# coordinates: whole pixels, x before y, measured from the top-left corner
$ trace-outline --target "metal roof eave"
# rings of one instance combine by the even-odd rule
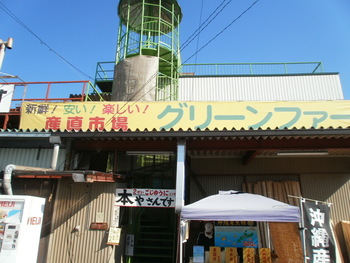
[[[242,129],[240,130],[230,130],[226,129],[222,130],[171,130],[167,131],[163,130],[159,131],[154,130],[150,131],[146,130],[142,131],[138,130],[139,131],[91,131],[93,130],[85,131],[80,130],[78,131],[59,131],[49,130],[37,131],[17,130],[9,131],[11,130],[0,131],[0,138],[12,138],[10,139],[19,138],[48,138],[52,136],[58,136],[62,138],[110,138],[178,138],[201,137],[244,137],[259,136],[270,137],[281,136],[285,137],[304,136],[322,137],[327,136],[350,136],[350,127],[344,128],[331,128],[325,128],[311,129],[303,128],[299,129],[295,128],[291,129],[261,129],[255,130],[251,129],[247,130]]]
[[[272,130],[274,129],[262,130],[216,130],[212,131],[206,130],[202,131],[196,130],[182,130],[174,131],[176,130],[166,131],[126,131],[128,132],[116,131],[105,132],[98,131],[82,132],[84,131],[72,132],[58,131],[53,133],[63,138],[96,138],[94,139],[103,138],[172,138],[217,137],[250,137],[254,136],[271,137],[281,136],[285,137],[304,136],[322,137],[327,136],[350,136],[350,128],[331,128],[327,129],[281,129]]]
[[[50,132],[36,132],[18,131],[0,131],[0,138],[48,138],[53,134]]]

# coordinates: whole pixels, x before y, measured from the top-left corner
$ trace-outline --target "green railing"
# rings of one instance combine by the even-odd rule
[[[181,66],[180,75],[181,77],[190,76],[228,76],[251,75],[281,75],[304,74],[312,74],[323,73],[323,67],[321,62],[296,62],[292,63],[223,63],[201,64],[184,64]],[[114,68],[115,62],[98,62],[95,77],[95,82],[109,81],[113,81]]]
[[[302,74],[308,74],[323,73],[323,68],[321,62],[296,62],[294,63],[224,63],[202,64],[186,64],[182,65],[181,71],[181,76],[228,76],[251,75],[279,75]]]
[[[95,76],[95,84],[96,82],[107,81],[113,81],[114,72],[114,68],[115,62],[111,61],[109,62],[98,62],[97,64]]]
[[[99,100],[100,101],[104,101],[104,99],[101,95],[101,92],[97,89],[95,85],[93,85],[90,81],[89,84],[87,88],[87,94],[85,98],[85,101],[94,101],[90,98],[94,95],[92,94],[96,95],[93,97],[97,97]],[[96,100],[95,98],[94,100]]]

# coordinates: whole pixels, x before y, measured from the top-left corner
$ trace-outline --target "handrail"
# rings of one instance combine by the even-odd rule
[[[35,82],[8,82],[2,85],[14,85],[15,87],[12,102],[35,101],[83,101],[87,95],[88,91],[87,84],[91,85],[91,81],[84,80],[82,81],[57,81]]]
[[[89,87],[92,87],[93,91],[92,93],[94,94],[98,94],[97,95],[100,99],[100,101],[104,101],[103,96],[102,98],[101,94],[91,82],[89,82],[89,83],[86,94],[88,94],[85,97],[85,101],[92,101],[89,95],[90,94],[90,90]]]
[[[181,65],[180,76],[184,77],[187,76],[228,76],[251,75],[281,75],[304,74],[311,74],[324,73],[322,62],[287,62],[285,63],[277,62],[271,63],[215,63],[193,64],[185,64]],[[96,75],[95,82],[102,81],[113,81],[114,68],[115,62],[111,61],[109,62],[99,62],[98,65]],[[100,73],[104,73],[104,78],[100,77]]]
[[[183,75],[208,76],[216,76],[223,75],[227,76],[244,75],[280,75],[303,74],[308,74],[323,73],[323,68],[321,62],[289,62],[287,63],[217,63],[195,64],[183,64],[181,70]]]

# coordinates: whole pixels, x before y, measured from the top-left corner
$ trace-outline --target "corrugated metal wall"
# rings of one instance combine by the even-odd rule
[[[310,157],[304,157],[286,158],[284,157],[268,158],[262,157],[264,158],[256,158],[249,162],[248,165],[242,165],[242,158],[191,158],[191,168],[194,173],[198,175],[226,175],[243,174],[247,175],[270,174],[285,174],[289,175],[292,174],[313,173],[322,174],[345,173],[350,172],[349,158],[345,157],[326,157],[322,158]]]
[[[197,176],[200,187],[193,178],[191,179],[190,186],[190,203],[197,201],[205,197],[200,190],[201,186],[207,195],[207,196],[217,194],[219,190],[231,190],[242,191],[242,184],[245,182],[271,181],[299,181],[299,175],[294,175],[259,175],[255,175],[246,176],[240,175],[231,175],[203,176]]]
[[[102,263],[114,262],[114,247],[106,245],[107,237],[107,230],[90,230],[90,224],[96,221],[96,213],[103,213],[104,222],[108,222],[109,227],[112,221],[113,210],[115,202],[115,194],[116,184],[110,183],[75,183],[69,179],[62,179],[59,184],[56,194],[52,233],[50,239],[49,249],[47,263],[77,262],[92,263],[104,262]],[[80,226],[80,231],[73,231],[76,226]]]
[[[328,202],[332,203],[331,210],[331,218],[335,226],[335,231],[339,241],[343,255],[347,258],[346,251],[347,251],[340,223],[341,220],[350,221],[350,166],[348,157],[333,157],[317,158],[313,157],[307,158],[302,158],[257,158],[253,160],[247,165],[242,165],[240,158],[192,158],[191,163],[191,170],[195,176],[192,176],[190,183],[190,202],[196,201],[204,197],[201,192],[196,181],[200,182],[200,186],[204,189],[208,195],[217,194],[219,190],[242,190],[242,182],[275,181],[300,181],[302,196],[310,199]]]
[[[336,235],[340,245],[343,256],[345,260],[344,262],[349,262],[349,256],[347,253],[347,249],[340,221],[350,221],[350,172],[346,174],[305,174],[301,175],[301,180],[302,190],[305,198],[307,198],[315,200],[319,200],[331,203],[333,204],[330,207],[331,214],[331,218],[334,225]]]
[[[208,195],[217,194],[218,190],[242,190],[242,182],[273,181],[299,181],[299,177],[303,175],[301,179],[302,193],[304,197],[323,201],[334,202],[338,204],[333,206],[332,218],[336,223],[340,220],[350,220],[350,173],[349,158],[344,157],[304,158],[257,158],[253,160],[247,165],[241,165],[241,158],[193,158],[191,161],[191,170],[200,184]],[[193,177],[190,182],[191,203],[204,197],[203,196]],[[347,200],[345,203],[341,200]]]
[[[180,78],[179,85],[179,100],[182,101],[303,101],[326,100],[337,100],[344,99],[339,76],[338,74],[326,74],[322,75],[314,75],[270,76],[240,76],[220,77],[216,76],[212,77],[186,77]]]
[[[301,177],[302,189],[305,198],[309,198],[315,200],[319,200],[328,202],[332,203],[331,210],[332,218],[335,222],[342,220],[350,220],[350,172],[347,174],[303,174]]]
[[[33,167],[50,168],[52,160],[53,153],[53,149],[42,149],[38,148],[32,149],[10,148],[0,148],[0,170],[4,170],[8,164],[13,164]],[[64,166],[66,151],[65,149],[60,149],[57,166],[57,170],[64,171]]]

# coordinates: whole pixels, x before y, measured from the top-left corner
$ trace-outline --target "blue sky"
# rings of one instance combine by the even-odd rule
[[[350,0],[260,0],[243,16],[195,56],[188,60],[195,52],[209,41],[256,0],[225,0],[228,4],[223,12],[200,34],[199,39],[194,41],[182,51],[182,61],[189,63],[243,63],[266,62],[298,62],[321,61],[326,72],[339,72],[345,99],[350,99]],[[97,61],[114,61],[119,21],[117,14],[118,0],[93,1],[89,0],[63,0],[59,1],[37,0],[0,0],[0,34],[0,38],[6,40],[9,36],[15,40],[13,50],[7,50],[1,72],[18,76],[25,81],[55,81],[88,80],[94,78]],[[223,0],[178,0],[184,16],[180,27],[181,43],[185,42],[199,26],[200,19],[203,23]],[[3,4],[15,14],[43,43],[16,21],[3,11]],[[75,70],[60,58],[55,52],[80,70]]]

